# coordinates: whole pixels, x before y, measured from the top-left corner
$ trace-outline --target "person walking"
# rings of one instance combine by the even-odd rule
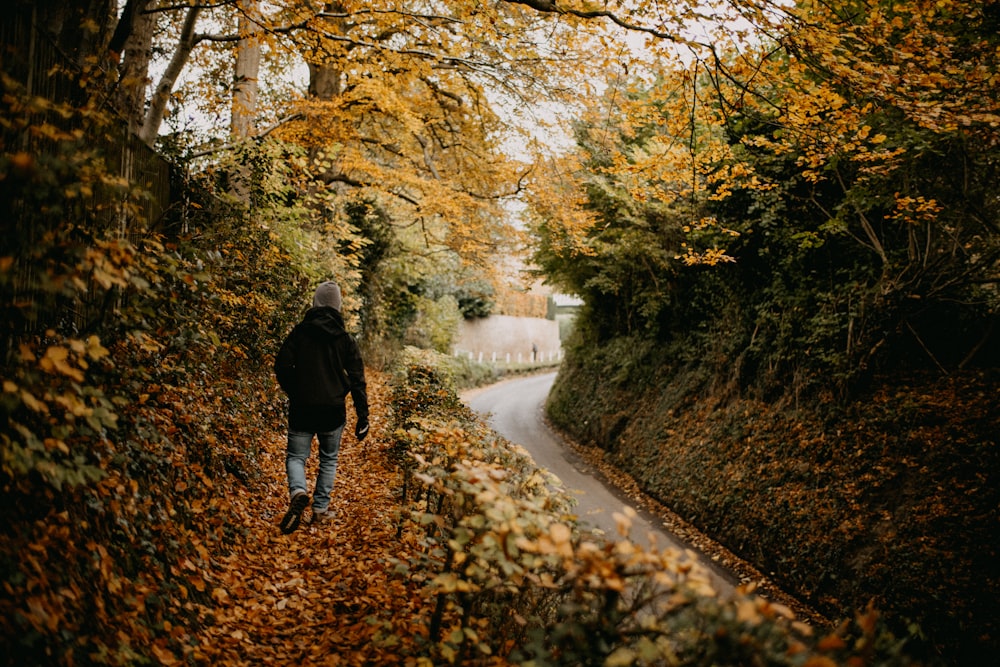
[[[334,484],[342,435],[346,422],[346,395],[351,395],[356,415],[355,435],[360,442],[369,431],[369,416],[364,365],[357,342],[346,330],[341,310],[342,304],[341,290],[335,282],[327,281],[319,285],[314,293],[312,305],[282,343],[275,359],[274,369],[279,385],[288,397],[288,420],[286,468],[290,505],[279,526],[282,533],[289,534],[299,527],[303,512],[310,503],[305,468],[315,435],[319,445],[319,464],[312,502],[311,522],[319,523],[331,518],[330,499]]]

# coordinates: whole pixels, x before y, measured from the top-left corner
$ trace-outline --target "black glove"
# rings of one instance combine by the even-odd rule
[[[369,423],[367,418],[358,421],[356,425],[355,432],[356,437],[359,442],[363,440],[368,434],[369,430]]]

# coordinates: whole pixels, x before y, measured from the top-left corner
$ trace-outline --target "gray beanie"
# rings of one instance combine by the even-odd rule
[[[327,281],[320,284],[316,290],[313,299],[313,307],[331,307],[339,311],[342,305],[341,291],[338,285],[332,281]]]

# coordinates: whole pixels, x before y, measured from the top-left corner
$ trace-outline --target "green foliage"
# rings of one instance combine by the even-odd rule
[[[835,155],[816,155],[825,144],[785,127],[803,92],[772,80],[745,88],[772,102],[758,107],[729,107],[729,100],[709,98],[700,103],[714,112],[679,129],[666,105],[677,96],[675,86],[689,85],[692,73],[677,71],[654,82],[614,87],[577,126],[578,181],[583,210],[593,216],[577,243],[567,243],[565,227],[542,214],[534,230],[539,242],[535,258],[549,279],[586,300],[589,316],[580,320],[596,341],[640,334],[673,348],[677,365],[702,358],[718,383],[766,396],[824,394],[844,398],[878,373],[934,368],[940,370],[995,366],[996,270],[1000,251],[999,210],[986,185],[996,178],[996,133],[985,128],[930,128],[887,103],[857,103],[852,131],[874,142],[870,150],[854,151],[846,140]],[[690,174],[656,168],[650,157],[679,144],[689,145]],[[724,248],[736,263],[684,266],[690,248]],[[868,92],[814,71],[826,94],[867,99]],[[778,54],[771,64],[790,72],[790,61]],[[703,72],[699,84],[709,89],[719,83]],[[715,176],[737,169],[753,178]],[[634,101],[659,99],[639,108]],[[840,120],[831,110],[829,123]]]
[[[490,282],[481,279],[471,281],[458,287],[455,294],[460,311],[465,319],[483,318],[490,315],[495,305],[494,299],[495,295],[495,290]]]
[[[907,151],[901,166],[884,174],[844,161],[829,163],[827,180],[811,181],[795,168],[802,156],[753,155],[756,172],[779,187],[764,191],[739,191],[714,207],[718,218],[747,230],[732,251],[739,261],[732,281],[750,287],[743,294],[745,326],[756,333],[750,360],[757,369],[784,367],[782,372],[757,378],[759,384],[774,388],[794,378],[822,378],[824,386],[832,376],[843,391],[881,371],[996,365],[997,359],[982,348],[991,335],[989,323],[997,307],[995,291],[979,286],[997,254],[997,236],[990,230],[999,212],[980,195],[979,178],[992,178],[993,160],[989,150],[979,151],[959,137],[938,135],[908,125],[898,117],[872,117],[866,121],[887,137],[886,145]],[[877,246],[852,229],[858,218],[878,222]],[[916,208],[931,200],[941,208],[916,214]],[[734,131],[732,140],[746,143],[751,138],[744,130]],[[981,212],[975,223],[967,211],[971,209]],[[963,186],[955,177],[959,172],[966,181]]]
[[[626,180],[608,171],[606,161],[607,146],[603,144],[595,145],[580,128],[580,148],[586,158],[583,165],[586,209],[597,217],[587,240],[587,251],[583,253],[565,253],[559,237],[560,231],[543,219],[536,224],[535,232],[538,243],[533,259],[548,279],[570,293],[580,295],[592,308],[587,323],[602,338],[643,331],[655,337],[660,331],[660,324],[678,297],[678,256],[683,238],[682,230],[691,215],[685,207],[638,200],[630,195]],[[639,137],[621,137],[623,153],[640,143]],[[640,132],[638,136],[648,138],[647,133]]]
[[[450,295],[445,295],[436,300],[432,300],[426,297],[418,297],[416,302],[417,314],[405,335],[404,343],[418,347],[435,350],[441,353],[447,353],[451,348],[457,333],[461,316],[456,299]]]

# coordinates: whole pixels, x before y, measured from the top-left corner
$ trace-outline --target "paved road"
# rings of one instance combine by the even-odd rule
[[[562,481],[564,486],[577,500],[576,510],[581,522],[601,530],[610,537],[619,538],[613,513],[622,511],[625,506],[633,507],[639,515],[633,520],[630,538],[640,544],[649,545],[651,533],[658,548],[690,548],[678,538],[664,531],[661,523],[654,517],[634,507],[619,490],[610,488],[594,475],[587,464],[562,444],[558,436],[549,429],[543,419],[543,405],[555,378],[555,372],[504,381],[488,387],[465,392],[463,399],[473,410],[487,418],[490,426],[507,439],[525,448],[539,466],[547,469]],[[708,559],[700,559],[710,571],[715,589],[721,593],[731,592],[736,578]]]

